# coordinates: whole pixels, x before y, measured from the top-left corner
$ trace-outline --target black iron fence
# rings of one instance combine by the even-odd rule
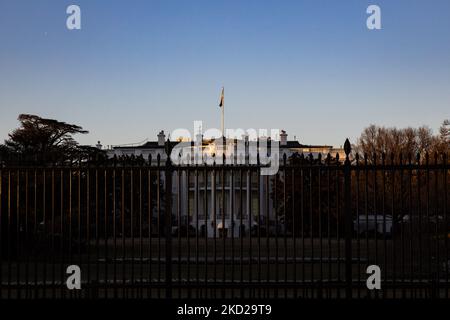
[[[0,235],[1,247],[0,298],[220,298],[224,297],[381,298],[449,298],[449,243],[450,232],[448,201],[449,161],[442,155],[410,157],[376,155],[360,157],[351,155],[347,146],[347,158],[294,155],[282,158],[278,173],[273,176],[261,176],[261,165],[193,165],[173,166],[170,160],[133,158],[31,164],[26,162],[0,161]],[[78,265],[81,271],[81,290],[69,290],[66,282],[70,274],[66,273],[68,265]],[[381,272],[381,289],[369,290],[366,281],[370,275],[366,272],[369,265],[378,265]]]

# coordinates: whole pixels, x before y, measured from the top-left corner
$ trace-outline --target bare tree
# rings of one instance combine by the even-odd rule
[[[368,154],[370,159],[374,153],[379,157],[384,154],[389,156],[393,154],[397,160],[401,153],[404,159],[410,156],[414,157],[419,153],[421,154],[439,152],[444,152],[449,149],[442,148],[442,138],[433,134],[432,130],[426,126],[415,128],[408,127],[403,129],[383,127],[372,125],[364,129],[353,148],[360,155]]]
[[[440,128],[440,137],[441,143],[444,145],[442,146],[448,150],[449,148],[450,150],[450,120],[446,119],[447,120],[444,120]]]

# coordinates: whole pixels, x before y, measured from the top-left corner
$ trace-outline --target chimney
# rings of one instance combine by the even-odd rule
[[[159,134],[157,135],[158,139],[158,146],[164,146],[165,144],[165,135],[164,130],[161,130]]]
[[[96,149],[97,148],[101,150],[102,149],[102,145],[100,141],[98,141],[96,145]]]
[[[281,130],[280,137],[280,146],[286,146],[287,144],[287,136],[288,136],[285,130]]]

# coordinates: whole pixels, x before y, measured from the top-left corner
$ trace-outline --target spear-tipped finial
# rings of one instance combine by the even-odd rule
[[[347,157],[348,157],[351,151],[351,145],[349,140],[348,137],[345,141],[344,146],[344,151]]]

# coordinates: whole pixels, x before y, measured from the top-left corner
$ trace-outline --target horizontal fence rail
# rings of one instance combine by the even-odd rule
[[[446,156],[396,157],[351,155],[347,149],[347,158],[294,155],[282,157],[278,173],[271,176],[261,175],[261,164],[190,165],[174,166],[170,160],[134,157],[63,162],[54,161],[37,163],[20,159],[0,161],[0,298],[270,298],[449,298],[449,245],[449,164]],[[69,290],[67,268],[72,264],[81,269],[81,289]],[[377,265],[381,273],[381,289],[369,290],[367,267]]]

